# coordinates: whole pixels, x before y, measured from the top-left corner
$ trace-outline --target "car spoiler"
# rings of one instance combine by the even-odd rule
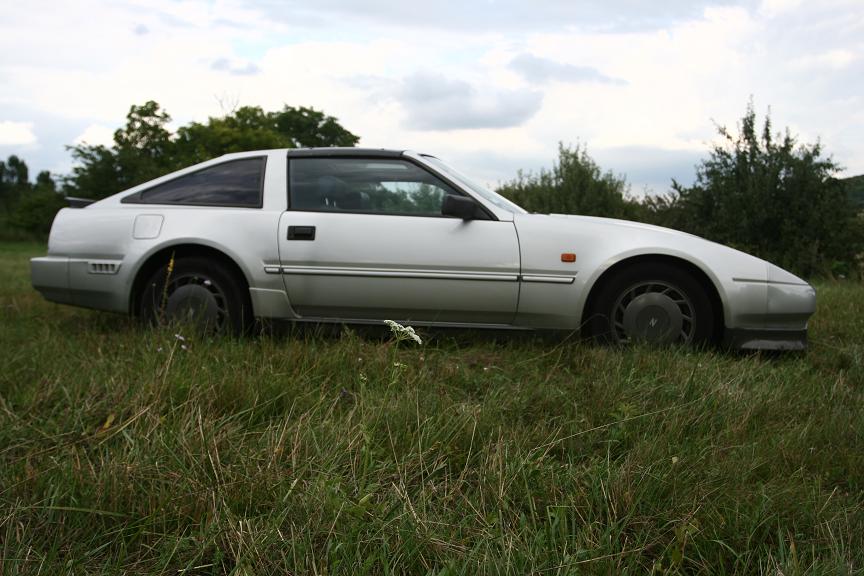
[[[65,198],[68,203],[70,208],[83,208],[95,202],[94,199],[75,197],[70,197],[68,196]]]

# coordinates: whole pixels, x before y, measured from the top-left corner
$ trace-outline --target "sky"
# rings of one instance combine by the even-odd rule
[[[760,119],[769,111],[776,129],[788,128],[802,143],[820,143],[849,176],[864,173],[864,0],[667,0],[659,3],[636,0],[439,0],[435,2],[368,0],[144,0],[0,1],[0,158],[17,153],[35,172],[69,173],[73,162],[65,146],[78,143],[110,144],[114,130],[123,125],[130,106],[155,99],[172,117],[173,128],[252,104],[273,111],[285,106],[311,106],[333,116],[361,139],[360,146],[408,149],[435,155],[490,186],[553,164],[559,143],[584,146],[601,167],[627,179],[632,194],[668,192],[672,178],[688,185],[695,177],[695,167],[718,140],[717,126],[735,128],[751,99]]]

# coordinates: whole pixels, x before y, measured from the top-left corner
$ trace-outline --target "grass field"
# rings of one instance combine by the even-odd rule
[[[0,255],[0,573],[331,574],[429,573],[434,574],[614,574],[669,573],[862,574],[864,565],[864,285],[851,283],[819,284],[819,309],[812,323],[809,353],[774,357],[680,350],[604,349],[574,340],[440,332],[420,347],[366,334],[304,332],[213,341],[144,328],[122,317],[48,304],[29,287],[27,258],[44,250],[36,244],[5,244]]]

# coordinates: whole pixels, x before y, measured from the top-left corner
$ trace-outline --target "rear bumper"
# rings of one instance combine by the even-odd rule
[[[127,310],[124,288],[124,277],[120,273],[121,262],[117,260],[92,260],[53,256],[45,256],[31,259],[31,284],[47,301],[110,311],[123,312]]]
[[[31,282],[34,288],[47,300],[60,303],[74,304],[71,298],[69,287],[69,273],[68,269],[69,261],[68,257],[59,257],[45,256],[31,259]]]
[[[807,347],[807,330],[779,330],[757,329],[726,329],[724,334],[723,345],[729,348],[745,350],[804,351]]]

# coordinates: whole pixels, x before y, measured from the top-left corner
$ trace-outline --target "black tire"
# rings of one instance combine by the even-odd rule
[[[641,262],[617,271],[598,287],[600,291],[593,300],[587,320],[589,335],[599,342],[617,344],[627,344],[637,341],[661,345],[677,344],[693,346],[700,346],[713,341],[715,333],[715,317],[711,301],[699,281],[686,271],[671,264],[660,262]]]
[[[253,325],[254,320],[250,298],[245,283],[224,265],[217,261],[196,257],[184,257],[175,259],[172,270],[168,261],[150,277],[143,289],[139,309],[142,318],[154,324],[172,323],[191,324],[195,329],[208,334],[228,334],[239,335],[247,332]]]

